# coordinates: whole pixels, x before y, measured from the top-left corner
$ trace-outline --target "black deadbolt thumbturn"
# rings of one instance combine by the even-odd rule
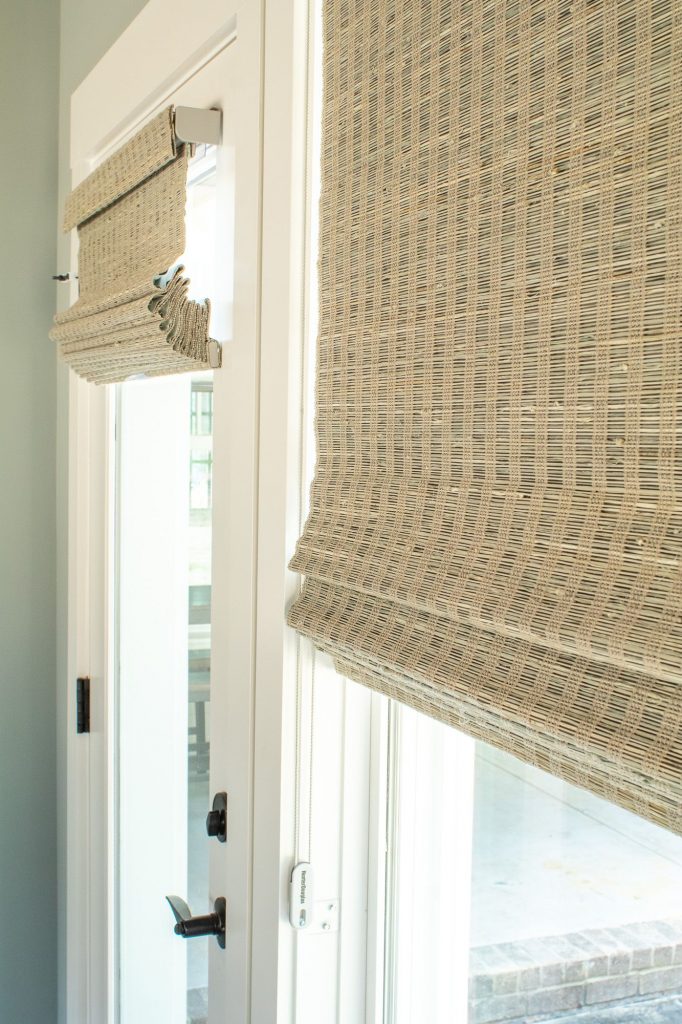
[[[221,897],[215,900],[213,913],[193,917],[189,907],[183,899],[177,896],[166,896],[176,921],[174,929],[175,933],[184,938],[190,938],[214,935],[221,949],[225,947],[226,901]]]
[[[220,792],[215,795],[212,809],[208,814],[206,820],[206,829],[209,837],[216,837],[221,842],[226,842],[227,819],[227,794],[224,792]]]

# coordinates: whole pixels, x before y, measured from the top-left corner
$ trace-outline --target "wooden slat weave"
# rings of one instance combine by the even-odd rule
[[[291,624],[333,655],[343,673],[682,833],[682,558],[680,362],[682,315],[682,6],[674,0],[326,0],[317,390],[317,464],[308,519],[291,565],[307,579],[289,614]]]
[[[210,305],[187,299],[188,280],[176,264],[185,249],[185,215],[188,151],[186,146],[175,147],[173,108],[166,108],[79,185],[66,200],[64,228],[79,226],[79,300],[56,318],[50,337],[58,343],[60,354],[79,375],[98,384],[119,381],[140,373],[150,376],[209,368],[209,348],[218,362],[219,346],[208,337]]]

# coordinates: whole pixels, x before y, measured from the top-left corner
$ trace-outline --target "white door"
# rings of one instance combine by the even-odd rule
[[[314,360],[321,45],[319,0],[209,0],[190,10],[178,0],[152,0],[77,91],[72,100],[72,165],[75,184],[168,102],[222,110],[222,144],[198,152],[190,170],[187,273],[214,304],[213,332],[223,343],[223,368],[213,373],[94,388],[72,376],[70,383],[69,711],[73,718],[71,680],[88,674],[92,693],[91,733],[68,738],[67,1021],[71,1024],[183,1024],[187,1021],[238,1024],[354,1024],[381,1020],[383,923],[382,758],[380,707],[368,692],[344,682],[285,626],[285,611],[300,581],[286,569],[303,517],[313,458],[311,386]],[[166,896],[185,899],[194,915],[210,914],[217,899],[226,900],[225,949],[212,938],[179,938]],[[313,902],[305,929],[293,927],[288,885],[295,863],[312,861]],[[216,794],[227,793],[227,842],[207,837],[203,822]]]
[[[114,1024],[248,1021],[251,992],[252,851],[257,460],[260,287],[261,75],[262,24],[260,3],[206,4],[198,11],[153,0],[78,90],[72,101],[72,163],[74,185],[157,111],[170,104],[221,110],[223,135],[219,146],[198,146],[189,168],[186,263],[195,297],[212,299],[212,334],[223,343],[221,370],[96,388],[72,377],[70,383],[70,528],[69,599],[70,675],[91,677],[91,734],[69,737],[67,1020]],[[175,919],[167,895],[187,901],[194,917],[227,910],[226,936],[184,938],[174,932]],[[227,793],[227,842],[208,836],[205,822],[215,794]]]
[[[133,382],[108,390],[70,381],[69,596],[68,765],[67,1024],[199,1024],[413,1024],[490,1019],[489,993],[513,1005],[516,1018],[544,997],[577,998],[575,991],[509,995],[523,962],[489,969],[518,940],[641,920],[679,911],[679,842],[478,745],[474,798],[474,742],[347,681],[285,627],[285,609],[299,582],[285,569],[301,525],[313,457],[311,381],[314,369],[316,204],[319,160],[320,0],[206,0],[190,9],[178,0],[152,0],[72,98],[72,156],[74,184],[166,103],[222,109],[222,145],[198,152],[189,179],[187,272],[214,300],[214,330],[223,344],[223,368],[213,374]],[[175,935],[167,895],[184,897],[195,915],[210,912],[217,898],[226,899],[225,950],[213,938],[183,939]],[[308,865],[313,895],[303,929],[289,906],[289,880],[296,863]],[[76,737],[72,684],[86,674],[92,681],[91,733]],[[569,816],[600,822],[601,833],[575,852],[560,849]],[[604,865],[616,897],[605,918],[586,884],[595,863]],[[220,792],[227,792],[227,840],[207,837],[203,818]],[[640,850],[638,872],[621,870]],[[658,857],[641,858],[646,844]]]

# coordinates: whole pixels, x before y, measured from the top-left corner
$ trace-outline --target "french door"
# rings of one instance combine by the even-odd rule
[[[90,678],[91,732],[68,737],[67,1020],[124,1024],[251,1021],[254,997],[270,1020],[278,998],[281,836],[279,832],[281,711],[257,726],[256,626],[262,280],[264,6],[259,2],[207,3],[192,11],[179,3],[151,1],[72,98],[71,148],[74,185],[159,109],[170,104],[221,110],[222,132],[219,146],[198,145],[189,166],[186,264],[196,298],[212,300],[212,335],[222,342],[222,369],[211,373],[131,381],[101,389],[70,379],[69,606],[69,676]],[[225,934],[183,939],[182,918],[224,914]],[[269,593],[283,621],[286,562],[283,533]],[[267,834],[255,840],[254,800],[256,785],[270,792]],[[258,740],[275,751],[275,768],[257,781],[254,768]],[[257,922],[256,881],[261,875],[276,899]],[[285,651],[270,648],[279,663],[268,685],[281,692]],[[256,930],[263,937],[262,952],[253,953]]]

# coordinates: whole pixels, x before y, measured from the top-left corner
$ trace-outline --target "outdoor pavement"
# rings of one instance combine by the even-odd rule
[[[566,1016],[547,1018],[543,1021],[535,1021],[535,1024],[581,1024],[682,1024],[682,998],[672,998],[638,1003],[612,1008],[575,1011]]]
[[[682,916],[682,839],[583,790],[578,789],[482,744],[478,746],[476,769],[471,943],[474,947],[618,926]]]

